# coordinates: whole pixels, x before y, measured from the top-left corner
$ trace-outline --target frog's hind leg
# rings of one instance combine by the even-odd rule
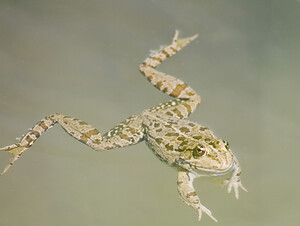
[[[140,70],[154,86],[171,96],[184,100],[180,106],[176,105],[171,109],[168,110],[173,110],[174,114],[174,117],[185,118],[194,111],[199,104],[201,100],[199,95],[189,86],[185,83],[179,79],[167,74],[160,72],[155,69],[161,62],[165,60],[169,57],[175,54],[185,46],[192,41],[197,38],[197,35],[188,38],[178,39],[178,31],[176,31],[173,40],[171,44],[154,53],[148,58],[140,65]]]
[[[73,118],[59,114],[55,114],[50,116],[46,117],[40,121],[31,129],[24,135],[20,142],[15,144],[0,148],[0,151],[6,151],[12,154],[13,156],[10,162],[1,174],[1,175],[5,173],[24,152],[29,149],[38,138],[47,130],[53,126],[57,123],[70,135],[85,144],[98,151],[102,150],[106,150],[119,147],[123,147],[138,143],[143,139],[143,134],[142,121],[140,116],[133,116],[124,121],[102,136],[100,132],[96,129],[90,125],[78,119]]]

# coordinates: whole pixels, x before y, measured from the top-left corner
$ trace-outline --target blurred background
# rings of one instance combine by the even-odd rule
[[[0,0],[0,146],[11,144],[43,117],[57,112],[87,121],[103,133],[131,115],[140,113],[144,110],[170,98],[151,86],[138,70],[138,66],[148,55],[150,50],[171,42],[175,29],[179,29],[181,38],[199,33],[199,38],[175,56],[163,63],[158,70],[177,76],[192,86],[202,96],[202,103],[190,119],[209,127],[221,138],[228,140],[233,151],[239,158],[243,171],[242,180],[249,193],[241,192],[239,200],[235,200],[234,195],[229,194],[212,179],[206,178],[197,179],[194,184],[203,204],[210,209],[219,221],[218,225],[265,225],[299,225],[299,171],[299,144],[300,82],[299,71],[300,49],[300,2],[295,0],[248,1],[244,0],[85,0],[46,1],[32,0]],[[70,137],[57,125],[42,136],[0,180],[0,225],[46,226],[61,225],[216,225],[205,215],[199,224],[195,211],[183,203],[177,193],[176,182],[177,174],[175,170],[160,162],[144,143],[130,147],[98,153]],[[8,153],[0,153],[0,165],[3,169],[10,157]]]

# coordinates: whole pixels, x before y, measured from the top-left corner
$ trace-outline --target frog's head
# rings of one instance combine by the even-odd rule
[[[185,150],[182,156],[182,160],[191,168],[195,170],[203,171],[208,172],[223,172],[229,170],[232,166],[234,162],[233,155],[229,147],[229,145],[226,141],[219,139],[214,139],[208,141],[202,140],[197,142],[195,146],[191,149]]]

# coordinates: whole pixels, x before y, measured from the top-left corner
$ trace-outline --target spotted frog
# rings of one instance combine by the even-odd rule
[[[160,72],[155,69],[160,63],[176,53],[193,40],[197,38],[197,35],[186,38],[178,39],[178,31],[176,31],[171,44],[164,47],[159,50],[154,52],[140,65],[139,69],[152,84],[163,92],[175,98],[145,111],[139,115],[133,115],[123,122],[119,124],[103,135],[96,129],[82,120],[60,114],[55,114],[45,117],[30,129],[17,143],[1,148],[0,151],[7,151],[13,155],[11,160],[2,173],[3,175],[25,151],[29,149],[40,136],[48,129],[57,123],[70,135],[95,150],[100,151],[132,145],[144,141],[157,156],[161,160],[178,169],[177,185],[178,191],[184,202],[196,210],[198,214],[198,220],[200,220],[203,213],[207,214],[212,220],[217,221],[209,209],[202,204],[193,186],[193,180],[198,177],[203,176],[216,176],[225,174],[231,172],[230,177],[223,182],[228,186],[228,193],[233,189],[235,193],[235,198],[239,197],[238,187],[247,192],[243,186],[240,179],[241,169],[238,161],[230,149],[228,143],[222,139],[218,139],[209,128],[186,119],[196,108],[201,102],[200,96],[188,85],[179,79],[167,74]]]

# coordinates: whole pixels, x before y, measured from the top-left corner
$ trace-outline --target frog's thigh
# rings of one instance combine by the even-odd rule
[[[96,150],[105,150],[114,148],[119,147],[123,147],[138,143],[142,140],[144,133],[143,135],[142,121],[140,116],[132,116],[126,120],[122,122],[113,128],[102,136],[100,132],[92,126],[81,120],[61,115],[56,115],[57,122],[65,129],[65,131],[78,140]]]

